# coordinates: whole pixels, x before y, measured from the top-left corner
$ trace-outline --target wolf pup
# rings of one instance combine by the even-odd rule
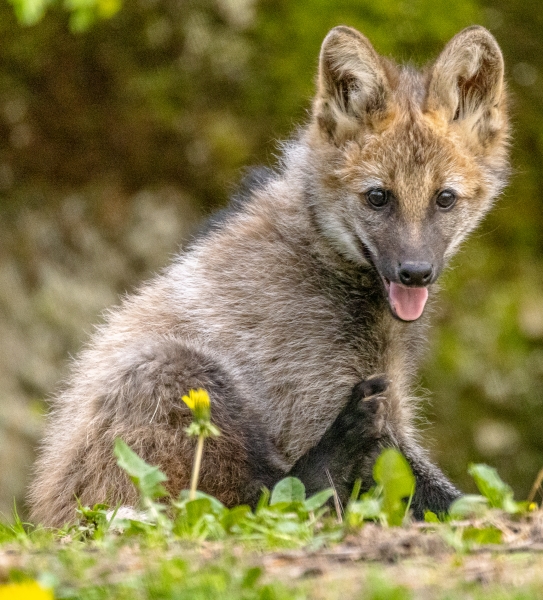
[[[115,438],[121,437],[135,452],[167,473],[169,491],[174,495],[189,485],[195,443],[184,432],[192,417],[180,398],[191,389],[206,388],[212,401],[212,419],[223,434],[205,445],[200,488],[228,505],[256,502],[262,490],[288,474],[299,476],[311,492],[333,485],[344,500],[358,477],[369,487],[373,462],[382,447],[397,446],[409,460],[417,480],[412,510],[419,518],[426,509],[443,512],[460,493],[428,459],[418,444],[413,424],[415,400],[409,393],[426,328],[425,307],[434,294],[433,284],[468,233],[475,228],[505,184],[508,171],[508,129],[502,55],[494,37],[482,27],[471,27],[454,36],[432,66],[420,72],[380,57],[365,36],[348,27],[336,27],[325,37],[320,54],[317,91],[309,123],[296,139],[286,145],[278,172],[259,172],[251,189],[236,199],[235,207],[215,222],[169,268],[116,308],[77,360],[65,390],[56,398],[30,493],[33,520],[56,527],[75,518],[76,497],[85,505],[104,501],[131,506],[138,500],[133,486],[118,467],[112,451]]]

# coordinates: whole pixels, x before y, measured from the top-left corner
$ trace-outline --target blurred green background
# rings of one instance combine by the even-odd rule
[[[206,214],[226,203],[244,165],[275,163],[277,141],[289,136],[306,117],[312,95],[319,46],[328,29],[337,24],[352,25],[368,35],[380,53],[420,65],[437,54],[448,39],[464,26],[480,22],[491,29],[504,50],[512,99],[514,176],[506,193],[443,278],[443,292],[420,382],[424,400],[423,436],[439,464],[466,492],[474,488],[465,472],[470,461],[483,461],[496,466],[520,498],[525,497],[543,461],[543,240],[541,167],[543,156],[543,12],[520,0],[497,0],[490,6],[476,0],[375,0],[345,1],[311,0],[137,0],[120,5],[117,0],[11,0],[0,0],[0,510],[8,516],[14,496],[22,508],[34,450],[41,434],[47,399],[67,372],[69,355],[78,351],[104,309],[166,263]]]

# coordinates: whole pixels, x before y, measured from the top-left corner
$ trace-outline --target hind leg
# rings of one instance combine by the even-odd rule
[[[75,518],[76,496],[83,504],[90,505],[101,502],[134,506],[138,499],[134,487],[124,472],[117,466],[113,451],[114,440],[119,436],[143,459],[164,471],[168,478],[166,486],[173,497],[189,486],[196,440],[187,436],[185,430],[193,418],[181,398],[190,389],[205,388],[211,397],[211,418],[221,431],[221,435],[206,442],[202,464],[199,489],[213,495],[228,506],[246,502],[255,503],[263,486],[270,487],[282,476],[281,460],[238,393],[235,385],[219,365],[205,354],[174,339],[159,340],[155,345],[138,350],[138,358],[111,389],[96,395],[94,413],[84,432],[80,433],[77,448],[71,446],[69,460],[58,461],[59,466],[55,467],[55,454],[63,451],[63,446],[54,442],[63,432],[52,429],[43,455],[38,463],[38,478],[31,493],[34,519],[48,525],[61,525]]]

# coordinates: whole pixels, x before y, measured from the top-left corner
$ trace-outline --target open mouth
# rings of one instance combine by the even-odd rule
[[[413,321],[418,319],[423,313],[428,296],[428,289],[425,287],[408,287],[398,283],[392,282],[385,277],[381,275],[388,297],[390,307],[394,315],[398,318],[404,321]]]
[[[405,321],[413,321],[419,319],[423,312],[428,298],[428,291],[427,287],[410,287],[391,281],[380,273],[376,266],[371,252],[367,246],[359,239],[360,246],[365,257],[379,273],[383,282],[391,310],[394,316],[399,319]]]

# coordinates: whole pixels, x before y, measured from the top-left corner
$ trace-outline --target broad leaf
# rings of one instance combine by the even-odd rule
[[[117,459],[117,463],[129,476],[138,489],[142,497],[153,500],[169,495],[161,483],[167,480],[165,474],[156,467],[149,465],[134,452],[129,447],[126,443],[118,437],[115,442],[114,452]]]
[[[411,469],[407,461],[399,451],[391,448],[384,450],[378,458],[375,464],[373,472],[375,481],[382,487],[383,497],[382,509],[386,517],[387,521],[390,525],[400,525],[404,518],[406,509],[403,500],[408,499],[413,495],[415,488],[415,479]]]
[[[186,516],[187,522],[190,527],[194,527],[199,520],[205,515],[213,513],[212,508],[211,501],[207,498],[200,498],[187,502],[185,506],[186,512]]]
[[[453,502],[449,509],[449,514],[452,519],[462,519],[470,517],[481,517],[489,510],[489,503],[486,497],[478,495],[464,495]]]
[[[428,510],[426,510],[424,514],[424,521],[427,523],[439,523],[441,522],[437,515],[433,512]]]
[[[222,512],[225,508],[223,504],[217,499],[215,497],[200,491],[201,490],[196,490],[195,499],[200,499],[204,498],[210,501],[211,508],[214,512],[218,514],[222,514]],[[182,490],[177,501],[172,502],[173,505],[180,509],[186,506],[189,502],[194,501],[190,499],[190,490]]]
[[[334,494],[332,489],[329,488],[317,493],[306,500],[305,499],[304,506],[308,512],[315,511],[323,506]]]
[[[294,477],[287,477],[278,482],[273,489],[270,502],[270,505],[282,503],[304,502],[305,498],[305,486],[300,480]]]
[[[248,517],[251,513],[251,508],[247,505],[239,505],[241,506],[236,506],[229,510],[225,510],[221,519],[221,522],[226,531],[231,532],[234,527],[238,526],[244,522]]]
[[[469,474],[473,477],[478,488],[482,495],[488,499],[491,507],[503,509],[507,512],[512,513],[519,512],[519,507],[513,499],[513,490],[509,485],[502,481],[495,469],[484,464],[471,464],[468,470]]]
[[[382,498],[373,497],[369,494],[364,494],[360,500],[350,502],[346,514],[346,522],[352,527],[361,526],[364,521],[378,521],[382,514]]]

